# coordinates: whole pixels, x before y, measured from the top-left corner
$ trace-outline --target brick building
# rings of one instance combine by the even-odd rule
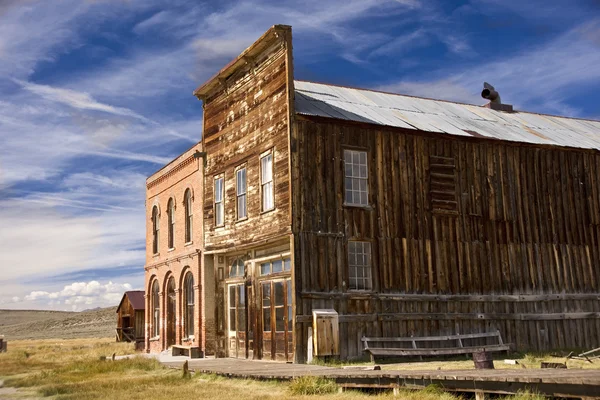
[[[159,352],[175,344],[199,347],[201,352],[207,352],[207,327],[210,333],[213,317],[205,312],[212,299],[213,277],[212,270],[202,270],[203,231],[202,212],[202,160],[194,157],[194,153],[201,149],[201,144],[197,143],[147,179],[146,186],[146,264],[145,268],[146,336],[146,350],[150,352]],[[211,284],[206,285],[207,279]]]

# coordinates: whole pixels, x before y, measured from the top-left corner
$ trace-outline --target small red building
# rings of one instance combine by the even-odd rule
[[[129,291],[124,293],[123,297],[117,309],[117,317],[116,340],[119,342],[135,342],[136,349],[143,349],[145,337],[145,308],[144,291]]]

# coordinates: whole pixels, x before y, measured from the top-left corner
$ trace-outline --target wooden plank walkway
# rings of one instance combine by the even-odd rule
[[[419,371],[393,370],[367,370],[349,369],[301,364],[289,364],[277,362],[222,358],[223,359],[209,359],[188,360],[190,370],[202,373],[212,373],[224,376],[246,379],[269,380],[290,380],[296,377],[308,375],[321,376],[335,380],[341,386],[347,388],[397,388],[402,387],[417,388],[435,384],[450,391],[512,394],[526,389],[551,396],[573,398],[600,398],[600,370],[592,370],[574,369],[570,370],[546,369],[453,370]],[[178,361],[162,362],[167,366],[181,368],[185,360]]]

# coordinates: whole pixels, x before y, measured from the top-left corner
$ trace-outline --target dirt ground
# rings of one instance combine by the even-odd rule
[[[35,339],[68,339],[102,337],[114,337],[116,322],[116,307],[110,307],[96,310],[81,312],[70,312],[27,310],[0,310],[0,335],[4,335],[6,341],[14,340]]]

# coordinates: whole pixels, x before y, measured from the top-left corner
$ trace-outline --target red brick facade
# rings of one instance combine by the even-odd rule
[[[175,344],[181,344],[200,347],[202,353],[211,352],[211,338],[207,337],[207,333],[212,331],[213,319],[205,312],[208,294],[211,303],[214,281],[212,269],[206,274],[203,268],[202,173],[202,158],[194,158],[194,152],[202,150],[199,142],[146,180],[146,263],[145,267],[146,335],[146,352],[159,352]],[[155,302],[153,294],[154,281],[158,287],[158,295]],[[193,278],[193,282],[185,282],[189,273]],[[190,205],[186,213],[186,199],[189,199]],[[156,216],[158,231],[155,236],[155,218]],[[172,218],[168,215],[172,210]]]

